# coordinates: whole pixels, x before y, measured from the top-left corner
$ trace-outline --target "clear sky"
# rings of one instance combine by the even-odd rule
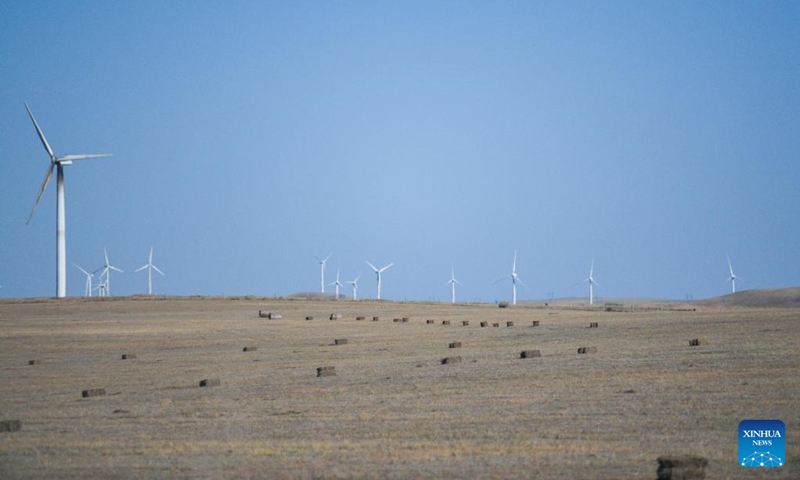
[[[552,1],[301,1],[267,2],[28,1],[2,3],[0,13],[0,297],[55,296],[55,181],[49,186],[29,226],[24,225],[48,166],[48,158],[23,107],[27,101],[57,155],[113,152],[113,158],[82,161],[66,168],[68,295],[83,295],[84,277],[71,263],[93,270],[103,265],[103,247],[123,273],[112,276],[112,294],[125,295],[147,292],[146,272],[133,273],[154,246],[154,262],[167,276],[153,279],[155,292],[176,295],[283,295],[320,289],[317,257],[331,253],[326,280],[360,278],[360,297],[375,297],[375,277],[365,262],[395,265],[383,274],[382,297],[394,300],[448,300],[451,267],[460,281],[458,300],[491,302],[510,299],[510,281],[494,283],[509,273],[516,248],[518,273],[529,288],[519,290],[520,301],[589,295],[584,280],[593,257],[599,297],[704,298],[729,293],[727,254],[731,257],[740,289],[800,286],[800,2],[792,1]]]

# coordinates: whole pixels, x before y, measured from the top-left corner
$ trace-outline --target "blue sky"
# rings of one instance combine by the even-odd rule
[[[283,295],[319,289],[318,257],[330,253],[327,282],[340,270],[343,282],[361,274],[360,297],[375,297],[375,278],[366,263],[395,265],[384,274],[382,297],[395,300],[448,300],[451,267],[460,281],[459,300],[488,302],[510,298],[510,282],[493,283],[509,273],[516,248],[519,275],[529,288],[518,291],[520,300],[588,295],[584,280],[593,257],[599,297],[702,298],[728,293],[726,254],[731,256],[741,289],[800,286],[800,2],[460,2],[76,2],[5,2],[0,13],[0,298],[55,295],[55,182],[49,186],[29,226],[24,225],[49,162],[23,107],[27,101],[56,154],[112,152],[113,158],[83,161],[66,168],[67,261],[93,270],[103,264],[103,247],[123,273],[112,277],[113,295],[147,292],[146,273],[132,271],[145,263],[152,245],[155,264],[168,275],[154,279],[154,291],[174,295]],[[83,275],[69,264],[67,295],[83,294]]]

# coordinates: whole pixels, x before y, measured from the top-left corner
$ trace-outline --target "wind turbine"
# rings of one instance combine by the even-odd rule
[[[56,227],[57,237],[57,250],[56,255],[57,263],[56,296],[60,298],[66,297],[66,233],[64,179],[63,167],[71,165],[74,160],[108,157],[112,154],[92,154],[66,155],[58,158],[53,152],[26,102],[25,107],[41,141],[51,160],[51,164],[48,169],[43,183],[25,225],[30,222],[35,210],[51,179],[55,168],[57,172],[57,223]]]
[[[352,285],[353,291],[353,300],[357,300],[357,296],[358,288],[357,283],[360,278],[360,274],[352,281],[348,281],[347,283],[351,285]]]
[[[92,297],[92,283],[93,273],[88,272],[76,264],[73,263],[73,265],[86,275],[85,293],[84,296],[88,297]]]
[[[166,275],[158,269],[152,262],[153,260],[153,247],[151,247],[149,259],[148,264],[145,265],[135,270],[136,273],[144,269],[148,269],[148,295],[152,296],[152,271],[154,270],[163,276]]]
[[[593,286],[595,285],[599,286],[593,277],[593,266],[594,260],[592,259],[589,276],[585,279],[583,280],[589,283],[590,303],[591,306],[593,303]]]
[[[339,286],[344,287],[344,285],[340,282],[339,277],[339,271],[337,270],[336,280],[330,284],[328,285],[332,285],[335,286],[335,299],[337,299],[338,301],[339,295]]]
[[[102,296],[110,296],[110,271],[113,270],[124,273],[122,270],[110,264],[105,246],[104,251],[105,262],[104,267],[100,267],[102,268],[101,279],[105,274],[105,279],[101,291],[104,295]]]
[[[325,288],[324,278],[327,260],[330,258],[331,254],[332,253],[328,253],[330,254],[323,259],[319,259],[321,258],[315,256],[315,257],[319,262],[321,270],[321,293],[323,293],[323,295],[325,291],[324,286]]]
[[[735,286],[736,278],[740,278],[734,274],[729,256],[727,258],[729,268],[730,276],[728,280],[731,282],[732,292],[730,293],[735,293],[736,291]]]
[[[451,286],[451,303],[456,303],[455,285],[457,284],[462,285],[459,281],[455,279],[454,274],[454,270],[451,270],[451,278],[447,283],[446,281],[445,285],[450,284]]]
[[[527,285],[524,284],[516,272],[516,264],[517,252],[515,249],[514,254],[514,260],[512,266],[512,272],[510,276],[512,281],[512,305],[516,305],[516,284],[519,283],[527,288]],[[505,277],[495,282],[495,284],[505,279]]]
[[[380,300],[381,298],[381,275],[384,271],[393,266],[393,262],[387,265],[380,269],[377,268],[369,262],[365,262],[373,269],[376,274],[377,278],[377,299]]]

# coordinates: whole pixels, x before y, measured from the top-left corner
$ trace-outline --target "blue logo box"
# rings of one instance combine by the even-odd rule
[[[785,464],[786,456],[786,434],[784,421],[779,420],[742,420],[738,428],[738,450],[739,462],[742,467],[759,468],[768,468],[781,467]]]

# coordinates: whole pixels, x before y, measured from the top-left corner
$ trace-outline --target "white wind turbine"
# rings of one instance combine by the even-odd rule
[[[454,270],[451,270],[451,278],[447,283],[446,281],[445,285],[451,284],[451,303],[456,303],[455,285],[457,284],[462,285],[459,281],[455,279],[454,272]]]
[[[593,303],[593,286],[595,285],[599,286],[599,284],[594,280],[593,275],[593,266],[594,260],[592,259],[589,276],[585,279],[583,280],[589,283],[589,288],[590,298],[589,296],[591,306]]]
[[[337,270],[336,280],[330,284],[328,285],[333,286],[335,286],[335,299],[339,300],[339,287],[344,287],[344,285],[340,282],[339,275],[339,271]]]
[[[99,291],[104,294],[101,296],[110,296],[110,271],[113,270],[124,273],[122,270],[110,264],[105,246],[104,249],[105,265],[102,267],[101,280],[104,275],[105,279],[102,284],[103,288]]]
[[[510,276],[512,283],[512,305],[516,305],[516,300],[517,296],[516,289],[516,284],[519,283],[527,288],[527,284],[526,286],[519,277],[516,271],[516,264],[517,252],[515,249],[514,254],[514,260],[512,266],[512,272]],[[501,281],[505,280],[505,277],[495,282],[495,284]]]
[[[40,200],[44,193],[52,177],[53,169],[57,170],[57,250],[56,255],[57,263],[56,296],[60,298],[66,297],[66,233],[64,179],[63,167],[71,165],[74,160],[108,157],[112,154],[92,154],[66,155],[58,158],[53,152],[26,102],[25,107],[41,141],[51,160],[51,164],[48,169],[44,180],[26,223],[26,226],[30,221]]]
[[[732,293],[736,293],[735,285],[736,279],[740,278],[734,274],[731,262],[729,256],[727,258],[729,268],[730,276],[728,280],[729,281],[731,282]]]
[[[93,273],[88,272],[76,264],[72,264],[77,268],[84,274],[86,275],[85,293],[84,294],[85,297],[92,297],[92,283]]]
[[[377,268],[369,262],[365,262],[371,267],[376,274],[377,278],[377,299],[380,300],[381,298],[381,275],[384,271],[393,266],[393,262],[387,265],[380,269]]]
[[[321,271],[320,273],[321,277],[320,282],[321,280],[321,293],[323,293],[324,295],[325,289],[324,290],[325,285],[324,280],[326,265],[327,260],[330,258],[331,254],[332,253],[328,253],[330,254],[323,259],[319,259],[321,258],[315,256],[315,257],[318,261],[320,265]]]
[[[136,273],[147,268],[148,272],[148,295],[152,296],[152,271],[154,270],[163,276],[166,275],[162,272],[152,263],[153,259],[153,247],[151,247],[149,259],[148,264],[145,265],[135,270]]]
[[[351,285],[352,285],[353,291],[353,300],[357,300],[357,297],[358,287],[357,283],[360,278],[360,273],[354,280],[346,282]]]

